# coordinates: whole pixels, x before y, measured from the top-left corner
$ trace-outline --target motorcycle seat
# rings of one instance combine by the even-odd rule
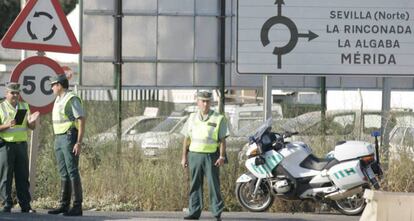
[[[328,169],[333,166],[337,164],[338,162],[336,159],[332,158],[328,159],[324,158],[322,159],[317,157],[312,154],[310,154],[300,165],[301,167],[314,170],[321,171],[324,169]]]

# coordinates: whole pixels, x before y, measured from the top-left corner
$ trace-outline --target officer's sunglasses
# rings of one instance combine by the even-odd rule
[[[9,93],[13,95],[19,95],[19,92],[15,91],[10,91]]]

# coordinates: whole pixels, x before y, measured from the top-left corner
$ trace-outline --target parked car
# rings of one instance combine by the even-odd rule
[[[254,131],[253,127],[261,124],[264,118],[263,105],[254,103],[252,104],[229,104],[225,106],[225,114],[228,121],[229,126],[233,135],[239,136],[244,135],[251,129]],[[271,109],[272,109],[271,115],[274,120],[283,118],[282,107],[280,104],[273,104]],[[188,112],[194,112],[198,110],[197,106],[190,106],[185,109]],[[217,111],[217,105],[212,108]],[[256,122],[254,121],[258,122],[252,125],[252,122]]]
[[[239,152],[244,145],[244,144],[248,142],[248,136],[252,130],[253,131],[263,122],[263,106],[256,104],[249,104],[245,105],[225,105],[225,111],[228,122],[230,132],[230,136],[226,139],[227,149],[229,151]],[[170,123],[161,123],[172,125],[162,130],[153,130],[145,134],[142,143],[142,147],[144,155],[153,157],[159,155],[164,150],[168,148],[182,148],[184,136],[180,133],[189,115],[189,113],[197,110],[196,106],[191,106],[185,109],[185,116],[173,116],[169,117],[164,121],[170,121]],[[272,105],[272,113],[273,117],[278,119],[282,117],[282,109],[280,105]],[[175,125],[172,126],[174,121]]]
[[[183,136],[180,132],[182,129],[190,113],[184,112],[181,113],[177,112],[173,113],[169,116],[163,121],[149,131],[142,135],[142,142],[141,147],[145,156],[156,156],[164,149],[172,147],[181,147],[182,143]]]
[[[259,126],[263,122],[264,116],[263,105],[259,104],[244,104],[242,105],[229,105],[225,106],[225,113],[232,131],[233,131],[234,135],[239,136],[245,135],[245,134],[250,128],[254,131],[255,129],[251,126]],[[282,108],[280,104],[273,104],[271,108],[273,113],[271,113],[273,120],[282,119],[283,117]],[[256,124],[252,125],[253,122],[257,122]]]
[[[141,146],[141,141],[144,133],[148,131],[153,128],[161,122],[167,117],[164,116],[135,116],[126,119],[122,121],[121,126],[121,141],[126,142],[128,147]],[[95,135],[86,139],[85,142],[88,145],[99,145],[104,144],[108,142],[115,141],[117,138],[117,129],[118,125],[115,125],[106,131]]]
[[[399,160],[402,155],[405,155],[410,158],[414,160],[414,124],[412,120],[410,123],[404,122],[406,123],[398,123],[391,131],[389,135],[389,155],[390,159],[397,160]]]
[[[347,140],[364,140],[368,141],[372,139],[371,134],[373,131],[381,129],[381,111],[365,111],[361,112],[360,110],[335,110],[335,111],[326,111],[326,130],[324,136],[322,132],[322,127],[321,112],[319,111],[306,113],[294,118],[287,120],[281,126],[282,130],[299,132],[300,134],[291,138],[295,140],[300,140],[308,143],[319,144],[325,148],[333,148],[338,141]],[[402,111],[391,111],[386,118],[386,133],[392,129],[398,122],[410,116],[414,116],[412,112]]]

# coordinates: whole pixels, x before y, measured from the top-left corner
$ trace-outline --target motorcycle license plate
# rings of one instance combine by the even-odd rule
[[[369,179],[375,178],[375,175],[371,167],[370,166],[366,168],[366,172],[368,176]]]

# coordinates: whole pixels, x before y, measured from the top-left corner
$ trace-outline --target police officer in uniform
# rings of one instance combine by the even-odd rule
[[[20,84],[12,82],[6,84],[6,99],[0,103],[0,138],[0,195],[3,200],[4,208],[3,206],[2,212],[10,213],[13,205],[12,202],[12,185],[13,175],[15,178],[15,183],[18,202],[23,213],[31,213],[36,212],[30,207],[31,197],[29,190],[29,166],[27,138],[28,138],[28,129],[35,129],[35,122],[39,115],[39,111],[30,115],[29,105],[23,101],[19,101]],[[20,109],[25,109],[26,113],[21,123],[15,121],[16,112]]]
[[[55,136],[55,144],[54,146],[58,169],[61,177],[61,194],[60,205],[58,208],[48,211],[49,214],[58,214],[63,213],[64,216],[82,216],[83,213],[82,208],[82,191],[81,180],[78,167],[80,152],[81,154],[82,141],[84,133],[85,123],[85,113],[82,104],[82,100],[73,92],[68,90],[69,84],[65,74],[60,74],[60,75],[50,78],[50,82],[54,94],[57,95],[54,104],[52,116],[53,124],[53,128]],[[70,209],[71,193],[73,191],[73,207]]]
[[[220,191],[219,169],[225,162],[225,158],[226,144],[225,139],[229,134],[225,117],[222,115],[210,109],[212,93],[207,91],[201,91],[197,93],[197,105],[199,109],[197,113],[192,113],[189,117],[182,131],[185,136],[181,163],[184,169],[189,167],[191,177],[189,207],[189,215],[184,217],[185,220],[198,220],[201,214],[203,207],[203,181],[205,175],[207,178],[211,208],[212,213],[218,221],[221,221],[221,214],[224,207],[224,203]]]

